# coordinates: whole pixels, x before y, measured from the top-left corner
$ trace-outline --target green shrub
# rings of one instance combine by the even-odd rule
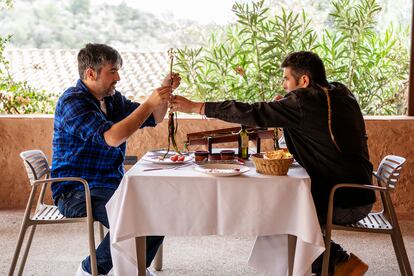
[[[375,31],[377,16],[381,9],[375,0],[366,0],[354,2],[349,0],[339,0],[332,2],[333,10],[330,14],[333,24],[332,29],[325,31],[319,44],[318,51],[325,61],[328,74],[347,85],[357,96],[361,107],[364,113],[373,115],[386,114],[405,114],[407,105],[404,95],[408,88],[409,58],[409,50],[408,45],[404,45],[401,41],[408,41],[408,28],[396,30],[392,25],[382,32]]]
[[[15,114],[20,114],[24,113],[28,114],[35,113],[52,113],[54,112],[57,95],[48,93],[44,91],[38,91],[30,86],[26,82],[14,81],[9,72],[9,64],[4,55],[4,50],[7,43],[11,37],[10,35],[5,37],[0,37],[0,113]],[[9,0],[0,0],[0,10],[4,7],[11,7],[13,1]]]
[[[263,0],[252,3],[235,3],[232,9],[238,20],[236,24],[224,28],[221,33],[211,36],[206,46],[196,49],[183,48],[178,50],[176,70],[181,74],[183,81],[179,92],[196,100],[215,100],[236,99],[249,102],[271,100],[275,94],[284,94],[281,84],[282,80],[281,62],[290,51],[308,50],[317,52],[325,62],[329,80],[342,82],[348,86],[358,98],[364,114],[404,114],[406,106],[404,94],[407,89],[409,53],[407,44],[403,44],[399,38],[408,38],[408,29],[395,28],[391,25],[386,30],[376,31],[377,16],[381,9],[375,0],[352,1],[348,0],[337,0],[332,2],[332,10],[324,33],[319,37],[312,28],[311,21],[303,10],[300,14],[281,8],[279,14],[270,17],[269,8],[265,7]]]
[[[316,33],[310,29],[310,21],[304,12],[298,15],[283,9],[281,14],[269,19],[268,15],[269,9],[264,6],[264,0],[249,4],[235,3],[232,10],[237,16],[238,20],[236,24],[224,28],[220,34],[211,36],[208,46],[197,49],[178,49],[177,68],[181,75],[183,82],[180,88],[183,94],[196,99],[206,100],[229,99],[237,99],[251,102],[260,100],[264,101],[272,98],[275,93],[284,94],[281,84],[280,64],[287,53],[301,49],[314,50],[316,46]]]

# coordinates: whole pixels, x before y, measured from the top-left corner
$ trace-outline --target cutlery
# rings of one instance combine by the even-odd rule
[[[143,172],[147,171],[162,170],[166,170],[170,169],[175,170],[180,168],[185,167],[192,165],[192,163],[186,163],[188,164],[184,164],[171,167],[164,167],[152,168],[144,169]]]

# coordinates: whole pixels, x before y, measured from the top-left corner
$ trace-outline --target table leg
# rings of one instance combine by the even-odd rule
[[[293,275],[293,270],[295,253],[296,247],[297,237],[292,235],[288,235],[288,262],[289,276]]]
[[[138,276],[145,276],[146,274],[146,237],[144,236],[142,237],[136,237],[135,240],[136,252],[138,268]]]
[[[155,256],[154,263],[154,267],[156,271],[161,271],[163,263],[163,244],[161,244]]]

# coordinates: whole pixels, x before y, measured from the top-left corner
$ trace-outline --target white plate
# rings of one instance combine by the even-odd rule
[[[204,165],[200,165],[195,167],[195,170],[204,173],[215,176],[234,176],[239,175],[246,172],[250,170],[250,168],[246,166],[235,164],[206,164]]]
[[[150,157],[157,156],[164,156],[167,151],[166,149],[154,149],[156,150],[151,150],[147,152],[146,156],[152,156]],[[167,156],[178,155],[176,154],[179,154],[172,149],[168,152]],[[181,155],[189,156],[190,154],[186,152],[181,152]]]
[[[291,165],[293,167],[300,167],[300,165],[295,159]]]
[[[142,159],[146,161],[151,162],[155,164],[179,164],[188,162],[192,160],[192,157],[190,156],[185,156],[184,160],[182,161],[173,161],[168,157],[162,160],[158,158],[160,157],[157,155],[149,156],[147,155],[142,158]]]

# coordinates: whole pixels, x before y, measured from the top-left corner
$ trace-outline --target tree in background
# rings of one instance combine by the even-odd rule
[[[9,72],[9,64],[3,55],[6,44],[10,41],[11,35],[3,37],[0,36],[0,113],[16,114],[29,113],[53,113],[55,106],[55,96],[51,94],[47,94],[43,91],[37,91],[31,87],[25,82],[14,81]],[[12,8],[12,0],[0,0],[0,10],[6,8]]]
[[[19,0],[15,5],[14,9],[0,12],[0,34],[12,32],[14,36],[9,43],[12,47],[23,48],[79,49],[89,42],[103,43],[108,44],[120,50],[163,51],[172,47],[194,46],[202,43],[203,37],[208,36],[215,30],[216,25],[212,24],[199,26],[195,21],[177,19],[170,15],[166,14],[161,17],[130,6],[123,1],[114,4],[107,1],[73,0],[62,1],[46,0]]]

